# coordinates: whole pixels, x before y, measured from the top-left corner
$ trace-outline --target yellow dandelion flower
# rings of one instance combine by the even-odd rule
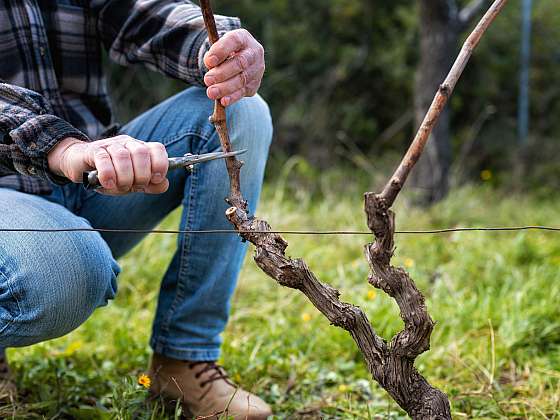
[[[63,353],[63,355],[68,356],[70,356],[77,352],[77,351],[83,347],[83,341],[79,340],[71,343],[67,346]]]
[[[376,296],[377,292],[374,290],[369,290],[367,293],[367,299],[370,300],[374,300]]]
[[[411,258],[406,258],[404,261],[404,266],[407,268],[411,268],[415,265],[415,261]]]
[[[493,175],[491,171],[487,169],[483,170],[482,170],[480,174],[480,178],[484,181],[488,181],[492,179]]]
[[[142,386],[147,389],[148,388],[150,388],[151,384],[151,380],[149,376],[145,374],[141,374],[138,378],[138,384]]]
[[[302,320],[305,322],[309,322],[311,319],[311,315],[308,313],[303,313],[301,316]]]
[[[348,389],[347,385],[343,384],[340,384],[338,387],[338,391],[342,393],[346,392]]]

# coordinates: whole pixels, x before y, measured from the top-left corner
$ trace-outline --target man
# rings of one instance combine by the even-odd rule
[[[230,135],[235,149],[247,148],[241,186],[254,212],[258,200],[272,132],[269,108],[256,94],[264,72],[264,48],[233,18],[215,17],[222,39],[210,48],[199,7],[186,0],[8,0],[0,3],[0,184],[0,229],[90,228],[150,229],[175,208],[182,205],[181,230],[230,228],[224,216],[229,183],[223,160],[198,165],[190,175],[180,170],[168,172],[167,157],[221,150],[217,134],[208,120],[215,98],[227,107]],[[181,403],[194,416],[210,416],[226,412],[236,418],[262,419],[270,415],[270,408],[257,397],[237,388],[216,363],[220,348],[220,335],[227,321],[230,300],[246,249],[235,235],[180,235],[176,252],[163,279],[150,343],[154,352],[151,363],[152,393]],[[144,235],[88,232],[44,233],[0,233],[0,348],[26,346],[66,334],[84,322],[95,309],[114,297],[119,268],[115,260],[136,245]],[[119,129],[112,128],[112,116],[101,63],[102,45],[111,59],[122,65],[139,64],[194,85],[143,114]],[[93,193],[78,185],[84,171],[97,168],[102,189]],[[10,386],[4,358],[0,368],[5,392]]]

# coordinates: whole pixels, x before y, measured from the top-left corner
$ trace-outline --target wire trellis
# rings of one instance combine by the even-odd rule
[[[80,232],[117,233],[128,234],[194,234],[198,235],[207,234],[236,234],[245,233],[268,234],[303,235],[373,235],[368,231],[348,230],[263,230],[239,231],[228,229],[195,230],[155,229],[139,229],[87,228],[0,228],[0,232],[28,232],[47,233]],[[560,227],[531,225],[525,226],[509,226],[487,227],[458,227],[422,230],[397,230],[394,234],[409,235],[440,234],[459,232],[501,232],[524,231],[535,231],[560,232]]]

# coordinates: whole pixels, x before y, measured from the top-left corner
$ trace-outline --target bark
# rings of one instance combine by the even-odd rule
[[[349,332],[363,356],[370,374],[413,419],[451,419],[449,403],[446,395],[430,385],[427,381],[414,367],[414,358],[429,348],[429,340],[434,324],[427,312],[422,295],[404,270],[387,265],[393,248],[394,218],[392,213],[383,207],[384,200],[369,192],[366,196],[366,213],[374,215],[370,227],[375,225],[380,235],[373,244],[368,244],[365,249],[372,272],[369,281],[373,286],[383,290],[396,300],[406,327],[388,343],[376,333],[364,312],[360,308],[339,300],[339,291],[319,281],[302,259],[290,259],[285,253],[288,243],[278,234],[270,233],[271,227],[266,221],[248,216],[245,211],[232,206],[227,210],[226,216],[243,238],[256,246],[254,261],[268,275],[277,281],[280,285],[301,291],[310,301],[332,324]]]
[[[274,233],[266,221],[250,216],[247,212],[247,206],[239,188],[239,175],[241,164],[235,157],[226,162],[231,188],[227,201],[232,205],[226,212],[226,216],[244,240],[251,242],[256,247],[254,259],[258,266],[281,285],[301,291],[322,314],[334,325],[348,331],[365,359],[369,373],[413,419],[452,419],[447,396],[428,382],[414,367],[416,357],[429,349],[430,337],[435,324],[428,313],[423,296],[405,270],[391,266],[390,261],[394,251],[395,216],[390,208],[404,184],[411,170],[419,159],[433,129],[469,58],[484,32],[508,0],[497,0],[467,40],[449,74],[439,89],[408,151],[381,194],[365,193],[365,210],[369,227],[376,240],[365,246],[365,254],[370,266],[369,283],[392,297],[399,307],[404,329],[387,342],[377,334],[361,308],[339,301],[339,292],[318,279],[302,259],[293,259],[286,256],[287,242],[279,235]],[[218,132],[224,151],[231,151],[231,146],[227,132],[224,109],[217,102],[212,119]],[[202,0],[201,4],[211,42],[218,40],[209,0]]]

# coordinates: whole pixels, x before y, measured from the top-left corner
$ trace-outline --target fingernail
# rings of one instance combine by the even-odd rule
[[[227,97],[222,98],[222,105],[227,106],[230,104],[231,98],[229,96],[225,96]]]
[[[205,79],[206,79],[206,83],[208,86],[212,85],[216,83],[216,79],[212,76],[206,76]]]
[[[215,98],[219,97],[220,92],[218,88],[216,87],[212,87],[208,89],[211,97]]]
[[[161,173],[154,173],[152,176],[152,183],[158,184],[159,183],[163,181],[163,177]]]
[[[210,55],[207,60],[209,66],[213,67],[218,65],[218,60],[217,56],[213,55]]]
[[[109,189],[111,189],[115,188],[115,182],[113,180],[109,180],[106,182],[108,190]]]
[[[132,190],[134,192],[144,192],[145,190],[145,188],[143,187],[133,187]]]

